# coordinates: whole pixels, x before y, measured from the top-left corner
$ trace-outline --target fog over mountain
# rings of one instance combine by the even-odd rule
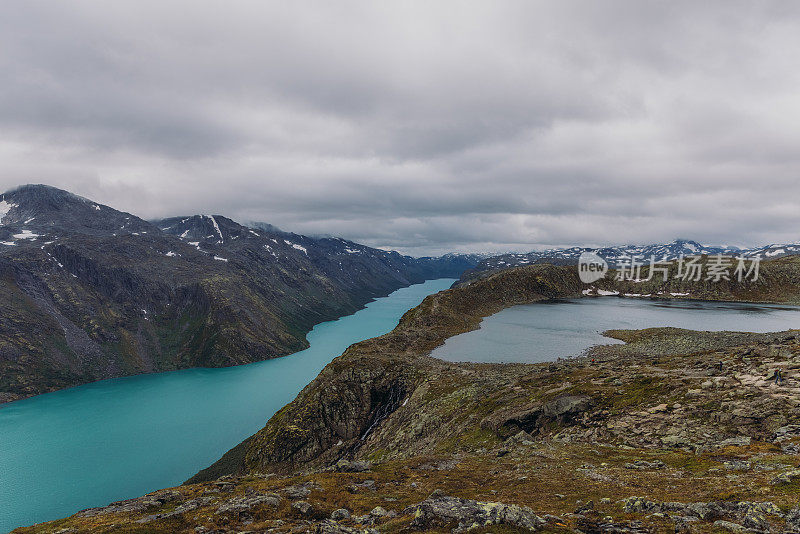
[[[231,4],[77,1],[63,4],[33,0],[0,5],[0,191],[25,183],[47,183],[151,219],[196,212],[219,213],[244,222],[265,221],[297,233],[339,235],[359,242],[418,255],[450,251],[503,250],[664,242],[683,236],[705,243],[747,246],[800,241],[800,160],[800,92],[800,4],[793,2],[507,2],[297,3],[244,1]]]

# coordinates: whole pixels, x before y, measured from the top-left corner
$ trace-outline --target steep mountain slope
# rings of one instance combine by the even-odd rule
[[[338,260],[327,258],[324,249],[267,236],[222,217],[197,216],[154,224],[50,186],[28,186],[0,195],[0,403],[102,378],[199,366],[228,366],[281,356],[307,347],[305,335],[314,324],[355,311],[371,298],[442,273],[435,259],[432,264],[386,253],[389,258],[399,257],[396,263],[343,264],[336,278],[317,265],[326,261],[331,265]],[[457,267],[446,273],[457,277]]]
[[[319,271],[350,295],[366,299],[378,294],[384,294],[398,287],[434,278],[455,276],[477,264],[478,257],[463,255],[450,255],[439,258],[416,258],[402,255],[395,251],[384,251],[339,238],[316,238],[282,231],[269,224],[255,223],[251,229],[222,216],[194,215],[163,220],[155,222],[163,232],[176,236],[197,249],[209,252],[224,260],[235,259],[252,267],[256,265],[281,266]]]

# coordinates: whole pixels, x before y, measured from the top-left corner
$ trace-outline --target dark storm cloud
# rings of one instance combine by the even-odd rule
[[[800,240],[800,91],[800,6],[794,2],[379,2],[115,2],[11,1],[0,7],[0,183],[5,189],[24,182],[47,182],[149,218],[195,212],[222,213],[243,221],[267,221],[295,231],[333,234],[416,253],[669,240],[679,236],[737,245]]]

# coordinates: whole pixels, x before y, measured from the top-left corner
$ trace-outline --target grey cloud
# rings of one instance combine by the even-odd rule
[[[26,182],[47,182],[149,218],[195,212],[223,213],[244,221],[265,221],[296,231],[333,234],[413,253],[479,249],[503,250],[562,245],[661,241],[679,236],[741,245],[800,240],[799,92],[800,6],[795,2],[659,2],[639,1],[585,2],[238,2],[224,6],[209,2],[105,2],[80,0],[66,5],[31,0],[6,2],[0,9],[0,183],[5,189]]]

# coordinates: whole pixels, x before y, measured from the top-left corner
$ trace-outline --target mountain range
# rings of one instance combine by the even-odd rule
[[[478,256],[450,255],[439,258],[415,258],[336,238],[315,238],[284,232],[268,224],[245,226],[221,215],[192,215],[151,222],[56,188],[42,185],[27,185],[0,195],[0,403],[99,379],[193,367],[218,367],[247,363],[285,355],[307,347],[306,333],[317,323],[352,313],[372,299],[407,285],[434,278],[455,277],[478,263]]]
[[[481,271],[493,270],[538,263],[549,263],[561,265],[576,264],[581,254],[588,252],[593,252],[606,260],[612,268],[634,256],[647,261],[652,257],[659,261],[672,261],[681,256],[722,254],[742,256],[750,258],[758,256],[767,259],[800,254],[800,243],[790,244],[773,244],[761,247],[745,248],[722,246],[704,245],[692,240],[678,239],[668,244],[630,245],[596,248],[581,247],[559,248],[523,253],[504,254],[482,259],[475,269]]]
[[[466,271],[479,272],[537,263],[574,264],[582,252],[594,251],[613,266],[632,255],[672,259],[682,255],[723,253],[772,258],[800,253],[800,244],[770,246],[750,249],[706,246],[690,240],[643,246],[630,245],[595,249],[578,247],[488,257],[478,254],[450,254],[439,257],[416,258],[334,237],[312,237],[286,232],[266,223],[243,225],[221,215],[191,215],[148,221],[62,190],[44,185],[27,185],[0,195],[0,403],[100,379],[194,367],[218,367],[242,364],[286,355],[307,347],[306,334],[315,324],[354,312],[370,300],[404,286],[434,278],[459,277]]]

